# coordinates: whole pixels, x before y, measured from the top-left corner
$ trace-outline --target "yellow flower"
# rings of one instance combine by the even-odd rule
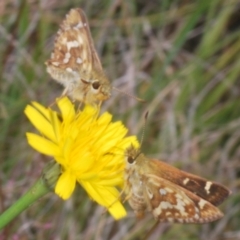
[[[52,156],[61,167],[61,175],[58,180],[55,187],[55,193],[64,199],[68,199],[74,191],[77,181],[85,189],[89,196],[99,204],[107,208],[115,219],[119,219],[125,216],[126,212],[119,200],[119,192],[117,188],[123,186],[123,173],[125,165],[124,160],[124,151],[130,144],[139,145],[135,136],[125,137],[127,130],[120,121],[111,123],[112,115],[106,112],[98,117],[98,110],[90,106],[86,106],[82,111],[75,112],[74,106],[67,97],[56,100],[60,110],[60,114],[50,108],[46,108],[38,103],[34,102],[26,107],[25,113],[32,123],[41,134],[41,136],[33,133],[27,133],[28,143],[35,149],[41,153]]]

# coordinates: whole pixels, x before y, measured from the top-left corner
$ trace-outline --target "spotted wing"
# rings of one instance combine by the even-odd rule
[[[228,197],[231,192],[231,191],[222,185],[218,183],[210,181],[206,179],[200,177],[180,170],[159,160],[151,159],[152,160],[148,163],[151,164],[151,169],[154,169],[156,175],[186,189],[216,206],[223,202],[226,197]]]
[[[89,60],[91,63],[91,67],[95,69],[95,70],[102,71],[102,65],[97,53],[96,49],[95,49],[93,40],[91,34],[88,21],[87,22],[87,18],[85,14],[82,10],[83,9],[77,8],[79,9],[76,9],[79,13],[80,18],[83,23],[83,25],[86,27],[82,30],[85,31],[85,35],[84,33],[83,35],[87,36],[87,39],[89,51]]]
[[[64,81],[70,80],[73,81],[77,81],[81,78],[89,82],[89,76],[93,69],[102,71],[102,66],[95,49],[89,28],[89,23],[88,25],[87,19],[83,11],[79,8],[76,9],[71,9],[69,13],[67,14],[65,19],[61,25],[56,37],[54,49],[50,59],[46,62],[47,70],[53,78],[61,83],[66,86],[68,84]]]
[[[151,174],[148,174],[143,177],[143,188],[144,198],[148,206],[148,210],[152,212],[155,218],[161,222],[168,222],[191,223],[205,223],[214,221],[222,217],[223,215],[220,210],[210,203],[191,192],[169,181]]]

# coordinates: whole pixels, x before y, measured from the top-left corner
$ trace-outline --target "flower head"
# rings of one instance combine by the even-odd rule
[[[89,196],[99,204],[107,208],[116,220],[123,217],[127,214],[119,200],[119,192],[117,188],[123,186],[123,173],[125,165],[123,157],[125,149],[131,144],[138,146],[137,140],[135,136],[125,137],[127,130],[120,121],[116,122],[112,122],[112,115],[106,112],[99,116],[98,109],[86,105],[82,111],[76,112],[73,105],[67,97],[56,100],[61,114],[49,108],[46,108],[38,103],[34,102],[26,107],[25,113],[32,123],[41,134],[41,136],[33,133],[27,133],[28,143],[35,149],[41,153],[52,156],[61,167],[61,175],[58,180],[55,187],[55,193],[64,199],[68,199],[74,191],[77,181],[85,189]]]

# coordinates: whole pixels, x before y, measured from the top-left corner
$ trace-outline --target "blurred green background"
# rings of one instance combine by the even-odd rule
[[[107,75],[115,87],[146,100],[144,104],[113,91],[111,99],[104,103],[103,109],[111,112],[116,120],[122,120],[128,127],[131,134],[142,135],[144,121],[144,113],[149,112],[142,149],[146,155],[160,159],[189,172],[220,182],[230,188],[234,192],[220,207],[226,216],[217,222],[203,225],[159,224],[147,239],[176,240],[218,239],[231,240],[240,239],[240,196],[239,192],[240,180],[240,14],[240,0],[203,0],[199,1],[181,0],[149,0],[129,1],[125,0],[81,1],[74,0],[64,1],[51,0],[45,1],[8,0],[0,2],[0,85],[1,89],[0,98],[0,207],[1,211],[8,207],[26,191],[41,174],[42,167],[51,159],[37,153],[27,145],[25,132],[34,130],[23,114],[24,107],[33,100],[48,105],[61,93],[63,88],[51,79],[47,73],[44,63],[50,56],[53,46],[53,42],[60,23],[71,8],[82,7],[88,17],[95,45]],[[119,240],[140,239],[155,223],[151,215],[141,220],[137,220],[126,202],[129,217],[117,222],[97,204],[90,201],[83,190],[79,186],[71,199],[65,202],[52,194],[46,196],[19,216],[0,233],[0,239],[70,239],[104,239]]]

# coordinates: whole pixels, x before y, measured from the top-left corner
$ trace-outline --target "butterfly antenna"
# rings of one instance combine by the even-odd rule
[[[113,88],[113,89],[120,93],[130,97],[131,98],[132,98],[140,102],[145,103],[146,101],[142,99],[132,95],[131,94],[120,90],[114,87]]]
[[[144,117],[144,124],[143,128],[142,133],[140,144],[140,148],[141,148],[143,141],[145,133],[146,125],[149,112],[147,111]]]

